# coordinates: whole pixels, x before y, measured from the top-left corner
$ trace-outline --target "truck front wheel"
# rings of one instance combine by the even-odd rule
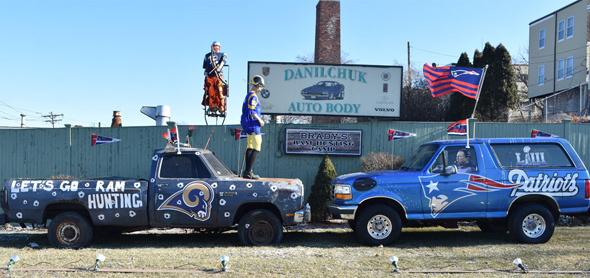
[[[238,235],[241,243],[247,246],[255,246],[277,244],[282,240],[283,234],[282,226],[280,220],[272,212],[262,209],[249,212],[241,219],[238,228]]]
[[[389,206],[381,204],[373,205],[364,209],[360,214],[356,222],[356,231],[357,235],[365,244],[373,246],[380,245],[390,245],[400,236],[402,227],[400,216],[394,209]]]
[[[78,213],[74,212],[65,212],[58,215],[52,219],[48,229],[48,239],[50,244],[59,248],[79,248],[87,246],[90,242],[93,236],[93,230],[89,221],[84,217]]]
[[[519,243],[531,243],[535,244],[540,243],[545,243],[551,238],[554,231],[554,225],[555,225],[553,216],[549,210],[545,207],[537,204],[528,204],[521,207],[510,217],[509,224],[509,232]]]

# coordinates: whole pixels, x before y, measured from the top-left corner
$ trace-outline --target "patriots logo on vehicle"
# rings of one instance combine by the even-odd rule
[[[459,76],[467,74],[470,75],[481,75],[475,71],[471,70],[453,70],[452,72],[451,70],[451,75],[456,78]]]
[[[473,196],[482,193],[496,191],[504,189],[510,189],[521,185],[520,183],[516,184],[503,184],[479,175],[469,174],[459,174],[462,179],[457,182],[462,185],[450,187],[447,184],[439,186],[440,175],[426,176],[419,177],[425,197],[429,200],[429,206],[431,210],[431,216],[435,218],[448,207],[459,200]]]
[[[211,207],[214,197],[214,193],[212,187],[207,183],[199,181],[195,181],[186,185],[185,188],[173,194],[159,206],[158,210],[171,210],[181,212],[197,220],[203,221],[208,220],[211,214]]]

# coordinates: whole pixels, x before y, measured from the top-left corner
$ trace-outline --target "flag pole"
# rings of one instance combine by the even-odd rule
[[[476,99],[476,102],[472,113],[471,118],[474,118],[474,115],[476,111],[476,109],[480,95],[480,93],[485,77],[488,67],[488,65],[486,64],[483,71],[482,76],[479,83],[478,88]]]
[[[466,119],[466,129],[467,143],[466,147],[467,149],[470,148],[469,143],[469,119],[470,118]]]

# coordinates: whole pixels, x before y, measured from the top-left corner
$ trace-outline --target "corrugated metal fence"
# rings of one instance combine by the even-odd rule
[[[165,127],[150,126],[145,127],[90,128],[80,127],[21,129],[0,129],[0,142],[2,157],[0,161],[0,180],[12,178],[34,178],[67,177],[84,178],[114,176],[134,178],[148,178],[153,149],[165,147],[166,140],[161,135],[167,131]],[[310,190],[322,159],[322,155],[293,155],[285,153],[285,137],[286,129],[349,129],[362,130],[362,154],[367,155],[371,152],[392,152],[407,159],[420,144],[434,140],[457,139],[462,137],[446,135],[446,127],[452,123],[446,122],[397,122],[371,121],[362,123],[346,124],[300,125],[270,124],[263,127],[263,138],[262,151],[259,155],[254,168],[256,174],[266,177],[300,178]],[[590,124],[573,124],[568,121],[561,123],[517,123],[475,123],[475,136],[479,138],[494,137],[530,137],[532,128],[551,133],[569,140],[587,165],[590,161]],[[245,147],[245,140],[236,141],[231,132],[232,126],[202,126],[194,127],[190,141],[193,146],[204,147],[210,138],[207,148],[213,151],[232,169],[236,171],[240,168]],[[330,156],[338,175],[361,171],[360,156]],[[416,137],[390,142],[387,137],[388,128],[416,133]],[[121,139],[121,142],[91,146],[91,133]],[[190,126],[178,126],[181,139],[188,134]]]

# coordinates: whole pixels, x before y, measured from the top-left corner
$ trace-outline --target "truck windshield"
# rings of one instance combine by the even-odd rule
[[[401,169],[408,170],[422,170],[426,165],[431,158],[439,147],[439,145],[427,144],[419,147],[417,150],[407,162],[402,165]]]
[[[211,153],[203,153],[202,155],[209,164],[217,176],[234,176],[235,174],[220,160],[213,154]]]

